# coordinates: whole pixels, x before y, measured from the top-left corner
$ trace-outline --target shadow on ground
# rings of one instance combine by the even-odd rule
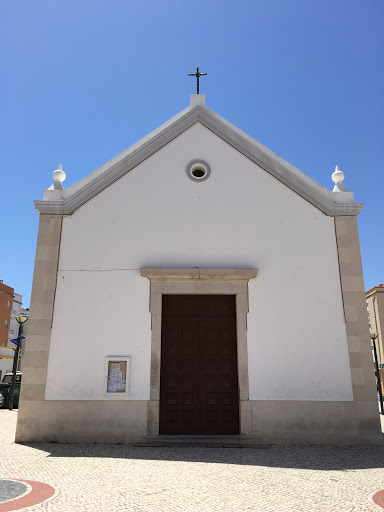
[[[31,448],[47,452],[49,457],[70,458],[109,458],[137,460],[173,461],[262,466],[267,467],[317,470],[348,471],[377,468],[384,468],[384,447],[364,447],[292,446],[280,446],[274,445],[267,449],[231,448],[175,447],[134,447],[130,445],[82,444],[60,444],[48,443],[40,444],[31,443],[23,445]]]

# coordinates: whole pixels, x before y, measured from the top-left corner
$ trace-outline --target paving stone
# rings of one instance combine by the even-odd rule
[[[273,446],[269,449],[259,450],[243,448],[161,447],[150,449],[126,445],[40,444],[17,445],[13,442],[17,415],[17,411],[0,410],[0,478],[14,478],[44,482],[55,488],[56,494],[48,501],[28,508],[26,512],[103,512],[108,509],[117,512],[248,512],[369,512],[381,510],[368,498],[384,487],[384,447],[321,447]]]

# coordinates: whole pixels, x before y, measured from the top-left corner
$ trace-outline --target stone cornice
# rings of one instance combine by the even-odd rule
[[[151,281],[188,280],[193,280],[197,279],[206,280],[226,280],[230,281],[235,280],[248,280],[257,277],[257,269],[241,269],[223,268],[219,269],[199,268],[142,268],[140,271],[142,276],[147,278]]]
[[[200,123],[245,156],[324,213],[329,216],[355,216],[359,214],[363,205],[358,203],[348,202],[343,203],[341,193],[331,192],[285,161],[207,107],[198,105],[193,107],[189,107],[153,132],[70,188],[61,192],[62,200],[53,201],[45,200],[35,200],[35,207],[42,214],[55,214],[70,215],[84,204],[152,155],[196,123]]]
[[[368,298],[378,293],[384,293],[384,287],[374,287],[365,292],[366,298]]]

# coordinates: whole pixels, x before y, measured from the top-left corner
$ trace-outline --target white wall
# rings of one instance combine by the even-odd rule
[[[49,375],[45,399],[127,399],[123,396],[106,395],[105,366],[105,356],[131,356],[131,378],[130,395],[132,399],[143,400],[148,399],[149,385],[148,362],[150,358],[150,343],[151,339],[149,305],[149,284],[143,281],[136,271],[116,270],[108,272],[59,271],[56,295],[49,364]]]
[[[248,334],[250,399],[335,400],[352,400],[352,390],[340,288],[333,218],[328,217],[265,172],[198,123],[71,215],[64,218],[46,394],[47,399],[103,399],[104,359],[107,354],[132,356],[131,399],[148,399],[150,368],[150,316],[148,311],[149,289],[148,281],[140,276],[140,267],[250,267],[259,269],[258,277],[249,284],[250,312],[248,316]],[[195,158],[202,158],[211,165],[212,175],[205,183],[194,183],[186,175],[185,166]],[[125,318],[122,336],[120,318]]]

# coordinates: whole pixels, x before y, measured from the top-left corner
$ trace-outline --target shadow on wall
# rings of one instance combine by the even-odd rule
[[[23,445],[37,450],[41,450],[49,453],[49,457],[60,457],[109,458],[137,460],[168,461],[192,462],[260,466],[268,467],[332,471],[339,470],[353,470],[377,468],[384,468],[384,447],[345,447],[311,446],[307,447],[297,446],[280,446],[274,445],[267,449],[229,448],[223,448],[149,447],[134,447],[130,445],[80,444],[39,444],[29,443]]]

